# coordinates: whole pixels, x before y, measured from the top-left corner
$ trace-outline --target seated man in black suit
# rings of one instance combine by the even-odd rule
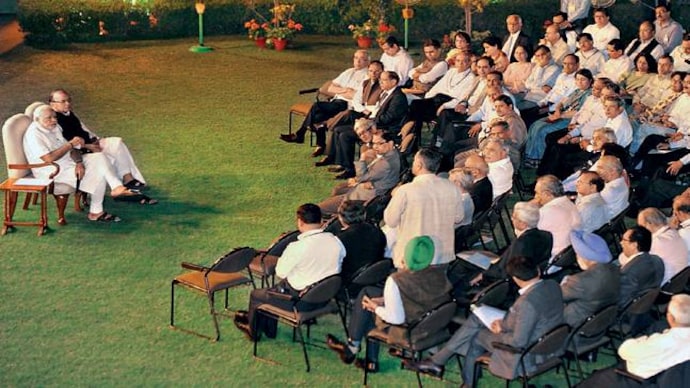
[[[253,339],[263,331],[270,337],[275,337],[277,326],[277,321],[263,316],[258,320],[256,314],[256,308],[263,304],[268,304],[283,308],[290,309],[293,305],[292,301],[272,295],[273,291],[297,297],[300,293],[311,285],[327,277],[340,272],[342,261],[346,253],[342,242],[331,233],[323,231],[321,211],[317,205],[308,203],[300,206],[297,210],[296,215],[298,229],[301,233],[296,240],[287,246],[278,260],[275,271],[277,276],[284,280],[272,288],[256,289],[251,292],[248,311],[238,311],[235,316],[234,323],[249,339]],[[309,305],[303,302],[300,307],[302,311],[308,311],[321,307],[321,305]]]
[[[450,300],[450,292],[451,286],[445,274],[445,266],[430,266],[435,250],[433,240],[428,236],[421,236],[410,239],[405,250],[405,268],[394,273],[387,278],[384,288],[370,286],[362,290],[353,307],[352,316],[348,329],[349,338],[347,342],[343,342],[331,334],[327,335],[327,345],[336,352],[344,363],[351,365],[360,349],[360,345],[369,331],[375,327],[387,327],[392,338],[398,338],[404,342],[405,331],[396,325],[413,322],[421,317],[426,312]],[[367,368],[369,372],[378,372],[378,341],[371,346],[367,346],[366,360],[358,359],[356,365],[361,368]]]
[[[475,362],[478,357],[488,351],[492,353],[489,368],[492,373],[502,378],[511,379],[515,377],[519,362],[519,355],[493,348],[493,342],[505,343],[516,348],[524,348],[563,322],[563,301],[559,285],[554,280],[541,280],[539,269],[524,256],[514,256],[507,262],[506,271],[520,289],[520,295],[502,319],[497,319],[486,325],[473,313],[465,323],[453,336],[446,345],[430,358],[417,362],[405,362],[406,368],[423,373],[441,376],[446,362],[457,353],[465,356],[462,374],[464,385],[468,386],[473,383]],[[525,367],[529,373],[535,369],[537,361],[532,357],[525,360]]]
[[[342,227],[340,231],[335,234],[340,239],[346,251],[346,255],[343,261],[340,273],[344,284],[349,284],[351,279],[361,268],[378,261],[384,259],[384,252],[386,245],[386,238],[382,231],[376,226],[370,223],[366,222],[366,214],[365,209],[361,201],[356,201],[344,200],[338,208],[338,219]]]
[[[397,135],[401,128],[408,111],[408,106],[407,99],[401,90],[399,85],[400,79],[397,73],[390,71],[384,71],[380,77],[380,84],[383,91],[380,96],[377,106],[377,110],[373,116],[376,128],[379,130]]]
[[[664,274],[664,264],[661,258],[655,255],[649,253],[652,242],[652,235],[648,230],[640,226],[634,226],[626,231],[621,239],[622,252],[618,259],[621,273],[619,307],[623,307],[642,291],[652,288],[660,287]]]
[[[488,177],[489,167],[485,160],[477,154],[473,154],[468,157],[465,162],[464,168],[470,172],[474,179],[474,185],[469,191],[474,203],[475,210],[474,211],[475,215],[480,213],[490,208],[493,201],[493,187]]]

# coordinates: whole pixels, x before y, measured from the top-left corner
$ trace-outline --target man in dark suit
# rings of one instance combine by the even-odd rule
[[[507,16],[506,23],[508,34],[503,37],[502,44],[502,51],[510,58],[510,62],[518,62],[514,55],[515,49],[518,46],[522,46],[531,52],[532,48],[532,44],[529,36],[528,36],[521,31],[522,27],[522,20],[520,16],[516,14]]]
[[[596,234],[579,231],[573,231],[570,236],[571,242],[575,252],[578,264],[583,271],[575,274],[566,276],[561,283],[561,289],[563,294],[565,322],[572,327],[576,327],[592,314],[607,306],[618,302],[620,289],[620,274],[618,270],[611,262],[612,257],[608,246],[604,239]]]
[[[373,118],[377,129],[397,135],[408,112],[408,106],[407,99],[398,84],[400,79],[396,72],[388,71],[384,71],[380,77],[380,83],[382,91],[377,104],[378,108]]]
[[[620,308],[625,305],[642,291],[652,288],[660,287],[664,274],[664,265],[662,259],[655,255],[649,254],[651,248],[652,238],[651,233],[646,229],[640,226],[634,226],[626,231],[621,240],[622,252],[619,258],[621,276],[620,283],[620,296],[618,304]]]
[[[473,154],[466,159],[464,167],[471,173],[474,179],[474,184],[469,191],[470,194],[474,203],[475,211],[475,215],[480,213],[490,208],[493,200],[493,189],[492,184],[488,178],[489,167],[482,157],[477,154]]]
[[[563,322],[563,302],[560,288],[554,280],[541,280],[539,270],[527,257],[516,256],[509,259],[506,268],[507,272],[520,289],[520,296],[502,319],[495,320],[487,327],[474,313],[440,351],[430,358],[419,362],[405,362],[407,369],[438,376],[443,375],[444,365],[455,353],[465,355],[465,363],[463,367],[462,375],[465,385],[473,384],[475,359],[487,351],[491,352],[489,368],[492,373],[503,378],[511,379],[515,377],[519,362],[519,355],[494,348],[493,342],[505,343],[516,348],[524,348]],[[536,359],[527,357],[525,364],[527,371],[533,371],[536,366]]]

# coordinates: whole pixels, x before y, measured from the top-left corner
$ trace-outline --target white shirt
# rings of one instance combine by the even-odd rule
[[[678,232],[681,237],[685,243],[688,249],[689,253],[689,264],[690,262],[690,219],[681,222],[679,227]]]
[[[495,162],[488,163],[489,169],[488,176],[493,188],[493,197],[494,199],[512,189],[514,168],[509,158],[507,157]]]
[[[295,290],[302,290],[312,284],[329,276],[340,272],[342,261],[346,253],[345,248],[339,239],[332,234],[321,229],[317,229],[302,233],[297,237],[297,241],[293,242],[288,245],[279,259],[276,266],[276,275],[287,280]]]
[[[650,77],[642,87],[638,89],[637,96],[634,96],[634,102],[638,102],[638,95],[639,97],[639,102],[648,107],[652,107],[661,99],[665,92],[671,88],[672,82],[670,74],[665,76],[657,74]]]
[[[600,51],[595,48],[587,52],[584,52],[580,50],[574,54],[580,59],[579,63],[580,69],[584,68],[590,70],[595,78],[601,71],[606,61],[605,57]]]
[[[572,23],[574,21],[581,19],[586,19],[589,13],[591,2],[590,0],[560,0],[560,8],[561,12],[565,12],[567,15],[567,20]]]
[[[619,356],[626,361],[626,368],[629,372],[646,379],[683,362],[690,360],[690,328],[684,327],[677,327],[666,330],[662,333],[657,333],[650,336],[643,336],[626,340],[621,345],[618,350]],[[685,384],[679,381],[679,387]]]
[[[622,176],[605,184],[604,189],[600,192],[601,196],[605,202],[608,210],[608,218],[611,219],[618,215],[629,206],[629,188],[626,183],[624,178]]]
[[[50,130],[43,128],[39,123],[34,121],[31,124],[24,135],[23,146],[27,159],[30,164],[40,164],[45,162],[40,158],[63,146],[67,141],[62,135],[62,129],[58,124],[54,129]],[[60,168],[60,172],[54,178],[55,183],[62,183],[72,187],[76,187],[77,181],[74,169],[76,164],[70,155],[70,152],[66,152],[62,157],[54,161]],[[49,175],[53,173],[55,169],[51,166],[31,169],[34,177],[42,179],[48,179]]]
[[[517,32],[510,34],[508,38],[502,48],[502,51],[510,58],[512,52],[514,47],[518,40],[519,35],[521,31],[517,31]]]
[[[591,139],[594,131],[595,130],[604,126],[607,120],[602,101],[597,97],[593,95],[589,95],[585,100],[580,110],[575,114],[570,122],[578,124],[568,133],[574,137],[581,136],[586,139]]]
[[[658,230],[652,234],[652,243],[650,253],[659,256],[662,260],[664,264],[664,276],[661,285],[665,284],[670,279],[688,265],[688,249],[684,241],[676,230],[666,226]]]
[[[553,237],[552,257],[567,247],[571,245],[570,238],[570,233],[574,230],[580,228],[581,222],[581,217],[575,204],[570,201],[566,196],[561,196],[552,200],[540,208],[540,218],[537,227],[542,230],[550,232]]]
[[[384,66],[384,71],[392,71],[397,73],[400,79],[398,85],[404,85],[407,81],[409,72],[414,66],[413,61],[408,53],[401,47],[398,52],[393,56],[383,53],[380,59]]]
[[[378,316],[386,322],[391,324],[398,325],[404,323],[405,319],[405,314],[403,302],[397,284],[390,275],[385,282],[383,293],[384,305],[376,307],[375,312]]]
[[[690,54],[685,54],[683,48],[679,45],[673,49],[670,55],[674,59],[673,66],[674,71],[679,71],[690,72],[690,63],[685,61],[690,61]]]
[[[623,147],[627,147],[632,141],[633,130],[629,118],[624,108],[623,111],[617,116],[611,119],[607,119],[607,120],[604,126],[613,130],[615,134],[617,139],[617,143]]]
[[[607,45],[611,40],[620,38],[620,33],[619,29],[609,22],[605,26],[600,28],[596,23],[586,26],[583,30],[584,33],[590,33],[593,38],[593,43],[594,47],[603,52],[606,52]]]
[[[456,68],[452,68],[425,94],[425,98],[432,98],[439,94],[444,94],[453,98],[453,99],[444,104],[443,104],[446,109],[452,108],[460,102],[468,99],[475,83],[475,76],[469,68],[461,73]]]
[[[555,105],[568,96],[574,91],[577,87],[575,83],[575,74],[574,72],[570,74],[561,73],[557,78],[552,89],[549,92],[537,105],[543,106],[550,105]]]
[[[561,67],[552,62],[543,67],[538,65],[535,66],[525,82],[525,86],[528,91],[524,98],[527,100],[532,101],[536,103],[545,97],[547,93],[542,90],[542,87],[546,85],[553,87],[557,78],[561,71]]]
[[[612,80],[613,82],[618,83],[621,81],[623,75],[627,74],[634,68],[634,64],[631,58],[630,58],[625,55],[621,55],[621,56],[615,59],[609,58],[605,63],[598,76],[601,77],[606,77]]]
[[[441,77],[449,70],[447,62],[441,60],[432,67],[432,69],[425,73],[421,74],[418,79],[421,83],[430,83],[435,81]],[[418,66],[410,70],[408,74],[408,78],[412,78],[417,69],[422,67],[423,63]]]
[[[364,80],[367,79],[367,73],[368,69],[366,67],[358,70],[354,68],[348,69],[344,71],[336,78],[331,82],[342,87],[351,89],[356,90],[361,87]],[[350,99],[340,94],[336,94],[335,99],[339,99],[350,102]]]
[[[581,217],[581,228],[586,232],[594,232],[605,224],[610,220],[609,213],[606,203],[599,192],[584,196],[578,195],[575,203]]]
[[[636,58],[639,53],[651,43],[655,39],[651,39],[645,42],[643,40],[636,50],[631,53],[628,53],[632,46],[640,39],[638,38],[632,40],[629,45],[625,48],[624,53],[630,58]],[[657,62],[661,56],[664,55],[664,47],[659,43],[650,53],[654,58]]]

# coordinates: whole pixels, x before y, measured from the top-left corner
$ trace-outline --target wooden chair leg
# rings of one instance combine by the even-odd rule
[[[26,193],[26,195],[23,206],[22,207],[23,210],[28,210],[30,205],[31,204],[35,205],[38,197],[35,193]]]
[[[68,202],[69,196],[69,194],[64,194],[62,195],[54,195],[56,202],[57,207],[58,215],[57,223],[60,225],[66,225],[65,210]]]
[[[84,210],[84,208],[88,207],[87,196],[87,194],[77,190],[75,193],[74,206],[74,210],[78,212],[80,212]]]

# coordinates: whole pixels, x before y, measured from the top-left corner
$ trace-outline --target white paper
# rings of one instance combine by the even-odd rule
[[[495,320],[502,320],[507,312],[503,310],[493,307],[485,305],[477,306],[471,305],[470,309],[474,315],[478,317],[484,325],[489,329],[491,325]]]
[[[51,184],[53,180],[49,179],[29,178],[21,178],[14,182],[13,181],[13,185],[18,186],[47,186]]]

